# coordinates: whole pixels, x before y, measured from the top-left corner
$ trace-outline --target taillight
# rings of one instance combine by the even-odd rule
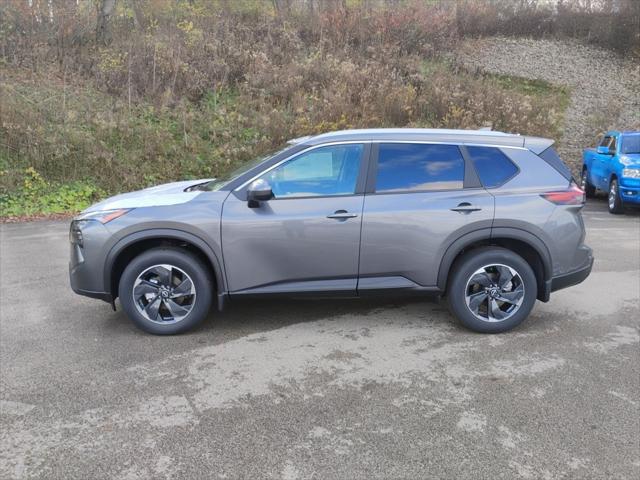
[[[564,190],[547,192],[541,195],[542,197],[551,202],[558,205],[584,205],[586,199],[585,196],[585,192],[573,183],[568,189]]]

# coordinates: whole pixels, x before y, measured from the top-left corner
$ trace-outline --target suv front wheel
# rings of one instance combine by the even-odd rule
[[[143,253],[133,259],[125,269],[119,282],[119,296],[122,307],[137,326],[148,333],[157,334],[175,334],[184,332],[198,325],[207,315],[212,302],[213,283],[209,271],[196,256],[184,250],[175,248],[156,248]]]
[[[615,214],[619,214],[624,212],[624,209],[622,200],[617,179],[613,178],[610,183],[609,191],[608,196],[608,208],[610,213]]]
[[[450,279],[447,295],[449,307],[452,312],[463,325],[472,330],[483,333],[498,333],[507,331],[515,327],[527,318],[532,309],[537,297],[537,284],[535,275],[531,267],[522,257],[507,249],[499,247],[484,247],[466,252],[454,265]]]

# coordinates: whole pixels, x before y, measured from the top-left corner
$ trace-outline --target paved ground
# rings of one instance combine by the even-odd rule
[[[586,207],[588,242],[596,249],[595,271],[583,285],[555,294],[550,304],[538,304],[530,320],[512,333],[494,336],[473,334],[453,325],[444,309],[432,302],[389,303],[384,301],[256,302],[233,306],[192,334],[176,337],[152,337],[134,329],[120,311],[113,313],[106,304],[73,295],[67,285],[67,224],[41,223],[2,226],[1,307],[0,478],[94,479],[103,478],[361,478],[638,478],[640,471],[640,361],[638,328],[640,320],[640,215],[610,216],[601,200]]]

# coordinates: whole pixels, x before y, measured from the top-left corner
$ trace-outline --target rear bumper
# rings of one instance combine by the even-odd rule
[[[585,266],[566,274],[554,277],[551,280],[550,291],[552,292],[578,284],[582,282],[590,275],[592,268],[594,259],[592,255],[589,255],[588,262]]]

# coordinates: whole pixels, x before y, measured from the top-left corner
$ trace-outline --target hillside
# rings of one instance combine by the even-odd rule
[[[564,87],[568,90],[570,99],[565,111],[558,143],[561,156],[578,174],[581,164],[581,154],[584,147],[593,146],[597,135],[609,128],[640,129],[640,65],[636,58],[613,54],[609,51],[595,46],[564,40],[514,39],[495,37],[464,42],[454,56],[466,68],[504,75],[514,75],[524,78],[542,80],[559,87]]]
[[[577,151],[602,128],[634,123],[633,83],[638,84],[632,61],[636,61],[640,39],[633,33],[635,19],[640,18],[640,2],[621,1],[617,10],[595,10],[591,7],[549,10],[548,2],[515,2],[511,0],[405,1],[216,1],[122,0],[106,2],[26,2],[11,0],[0,6],[0,35],[2,58],[0,126],[0,217],[75,211],[106,195],[177,179],[215,176],[279,147],[291,137],[345,128],[400,126],[447,128],[475,128],[489,126],[499,130],[551,137],[558,140],[567,158],[576,166]],[[606,81],[589,83],[589,69],[602,74],[614,64],[619,75],[610,75]],[[509,39],[492,37],[496,32],[511,35]],[[548,38],[523,40],[519,35]],[[588,114],[592,100],[597,115]]]

